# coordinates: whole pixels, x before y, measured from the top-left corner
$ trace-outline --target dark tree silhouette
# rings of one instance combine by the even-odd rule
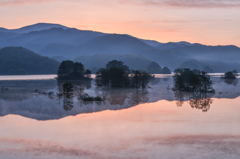
[[[108,62],[108,65],[107,63],[106,68],[102,68],[97,71],[96,82],[98,86],[103,86],[120,87],[125,87],[129,86],[130,81],[128,77],[129,71],[129,70],[128,66],[124,65],[122,61],[113,60],[113,61]]]
[[[146,86],[149,82],[151,78],[154,78],[154,76],[145,72],[146,71],[133,70],[130,77],[131,79],[131,87],[138,88],[143,87],[141,88],[145,88]]]
[[[176,69],[174,72],[174,77],[173,75],[174,81],[174,86],[173,90],[183,91],[192,92],[215,92],[215,91],[212,87],[212,81],[210,80],[210,76],[205,72],[204,71],[200,72],[199,70],[191,70],[186,68],[184,69]]]
[[[76,62],[74,63],[73,61],[67,60],[68,61],[63,61],[60,65],[58,71],[58,79],[61,80],[77,80],[84,79],[92,77],[90,76],[91,72],[88,72],[91,70],[89,70],[86,72],[85,72],[84,65],[81,63]],[[87,73],[88,74],[84,74],[86,73]]]
[[[83,75],[87,78],[91,78],[91,70],[87,69],[84,74],[86,75]]]
[[[116,68],[123,69],[126,73],[130,71],[128,66],[124,65],[122,61],[113,60],[107,63],[109,64],[106,65],[106,69],[114,68],[115,67]]]
[[[220,78],[231,79],[236,79],[237,75],[238,77],[238,72],[235,70],[231,71],[229,71],[224,73],[224,75]]]
[[[137,71],[132,70],[130,75],[130,71],[128,67],[129,66],[124,65],[122,61],[118,61],[115,60],[111,61],[106,65],[106,68],[102,68],[97,71],[96,82],[98,86],[117,87],[135,87],[139,88],[140,87],[145,88],[149,81],[153,76],[143,71],[135,70]]]

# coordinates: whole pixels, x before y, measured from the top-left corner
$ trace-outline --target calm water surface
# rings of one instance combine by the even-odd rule
[[[94,81],[70,81],[74,86],[73,96],[70,98],[61,97],[56,94],[61,92],[63,82],[58,82],[49,76],[43,76],[34,80],[27,77],[19,77],[25,80],[16,80],[10,79],[6,80],[0,75],[0,158],[7,159],[77,159],[82,158],[86,159],[99,158],[107,159],[118,158],[169,159],[177,158],[204,159],[238,159],[240,155],[240,85],[237,80],[231,81],[223,81],[213,75],[212,79],[214,83],[215,94],[198,94],[173,92],[169,89],[174,85],[171,76],[158,75],[159,78],[151,82],[148,89],[112,89],[96,88]],[[100,96],[105,98],[105,102],[83,102],[78,96],[84,93],[87,93],[92,96]]]

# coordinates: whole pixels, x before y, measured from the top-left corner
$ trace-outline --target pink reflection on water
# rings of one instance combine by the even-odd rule
[[[239,125],[240,119],[240,98],[234,99],[214,99],[210,110],[206,113],[191,108],[188,102],[184,102],[182,107],[176,107],[176,101],[171,102],[163,100],[153,103],[142,104],[132,108],[116,111],[106,111],[88,114],[80,114],[76,116],[70,116],[59,120],[39,121],[14,115],[9,115],[0,118],[0,123],[1,127],[0,134],[0,157],[4,154],[13,155],[24,154],[33,158],[36,155],[50,156],[49,158],[56,159],[50,155],[59,154],[63,157],[70,158],[146,158],[154,159],[155,158],[200,158],[235,158],[240,155],[240,129]]]

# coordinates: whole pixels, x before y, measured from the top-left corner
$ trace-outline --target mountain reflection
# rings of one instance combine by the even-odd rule
[[[189,101],[188,102],[192,108],[194,108],[202,110],[203,112],[207,112],[210,108],[210,106],[213,102],[213,100],[211,98],[216,94],[214,93],[201,93],[187,92],[175,91],[175,97],[177,101],[176,100],[176,104],[179,108],[180,107],[184,104],[185,101]]]

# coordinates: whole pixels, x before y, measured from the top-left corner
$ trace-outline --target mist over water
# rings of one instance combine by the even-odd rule
[[[240,102],[240,94],[238,80],[230,82],[223,81],[218,77],[219,73],[211,76],[214,83],[215,94],[181,93],[172,91],[173,81],[172,76],[157,75],[155,80],[151,81],[147,89],[113,88],[109,89],[96,87],[94,80],[90,81],[70,81],[73,85],[73,97],[67,98],[57,96],[64,82],[58,82],[54,79],[54,75],[40,76],[33,76],[30,81],[28,76],[19,76],[19,80],[14,80],[17,76],[8,80],[0,80],[0,124],[1,128],[0,133],[0,158],[15,158],[17,155],[19,159],[41,158],[54,159],[61,158],[65,159],[86,158],[155,158],[210,158],[231,158],[233,159],[238,158],[240,150],[240,129],[239,125],[240,117],[240,108],[238,103]],[[79,95],[84,94],[85,92],[94,97],[98,95],[106,99],[102,102],[85,102],[79,99]],[[39,93],[34,92],[37,88]]]

